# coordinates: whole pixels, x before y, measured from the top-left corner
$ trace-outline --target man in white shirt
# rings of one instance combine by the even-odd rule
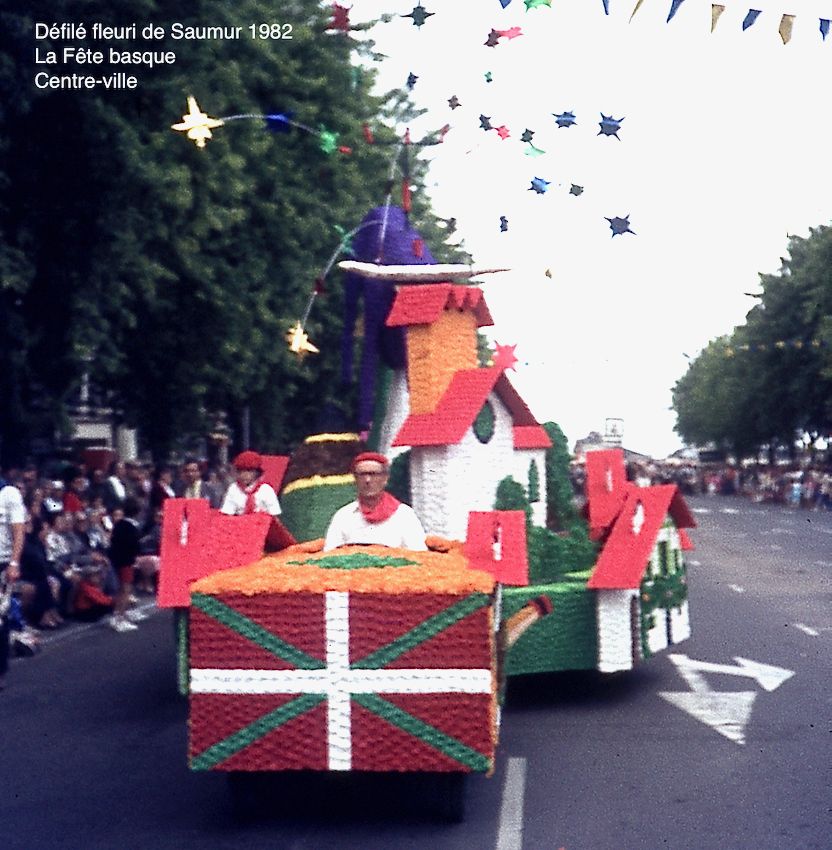
[[[25,535],[26,511],[20,490],[13,484],[0,480],[0,585],[10,584],[20,579],[20,561]],[[8,666],[9,644],[9,627],[5,612],[0,611],[0,689],[2,689]]]
[[[267,513],[274,517],[282,513],[274,488],[261,478],[262,460],[257,452],[247,450],[237,455],[233,462],[236,472],[236,481],[229,486],[220,509],[223,514],[238,515],[260,512]]]
[[[426,550],[425,533],[421,523],[412,508],[400,502],[385,489],[389,479],[389,462],[385,456],[374,452],[363,452],[354,459],[352,469],[356,481],[357,500],[339,509],[332,518],[325,539],[324,550],[330,550],[340,546],[354,544],[375,544],[420,551]]]

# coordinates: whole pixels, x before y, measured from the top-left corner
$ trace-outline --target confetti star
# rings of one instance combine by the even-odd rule
[[[428,17],[433,16],[434,13],[428,12],[420,3],[408,14],[402,17],[411,17],[414,25],[418,28],[425,24]]]
[[[547,181],[543,179],[538,177],[534,177],[531,181],[531,185],[528,190],[533,190],[539,194],[544,194],[549,186],[551,181]]]
[[[508,29],[500,31],[496,31],[499,37],[504,37],[511,40],[524,34],[519,26],[515,26]]]
[[[535,132],[527,128],[524,131],[520,138],[520,142],[531,142]]]
[[[496,132],[502,140],[509,138],[510,134],[509,129],[504,125],[499,126],[501,127],[496,128]]]
[[[614,218],[605,217],[609,223],[612,231],[612,239],[616,235],[627,233],[630,233],[636,236],[635,232],[630,229],[629,222],[629,214],[624,217],[612,217]]]
[[[551,0],[524,0],[526,11],[536,8],[541,7],[547,7],[551,8]]]
[[[457,108],[462,105],[457,96],[455,95],[448,99],[448,103],[449,107],[453,110]]]
[[[568,111],[558,114],[553,114],[556,119],[557,126],[560,128],[567,128],[576,124],[574,112]]]
[[[525,151],[525,155],[535,157],[545,154],[544,150],[537,147],[531,143],[528,143]]]
[[[504,216],[500,216],[500,231],[505,233],[508,229],[508,219]]]
[[[502,345],[495,342],[495,348],[492,360],[494,365],[506,370],[510,369],[514,370],[515,364],[519,361],[515,354],[516,345]]]
[[[322,151],[327,154],[331,154],[338,149],[338,134],[334,132],[322,128],[319,132],[319,146]]]
[[[614,136],[620,140],[620,138],[617,134],[622,122],[625,118],[615,119],[611,116],[606,116],[601,112],[601,120],[599,123],[600,129],[597,135]]]
[[[485,46],[490,47],[494,47],[498,45],[500,36],[498,32],[492,28],[488,35],[487,39],[484,43]]]
[[[294,326],[287,331],[286,335],[286,339],[292,352],[301,356],[307,353],[319,353],[319,349],[309,341],[308,336],[302,327],[299,320]]]
[[[484,78],[487,83],[489,83],[493,82],[493,77],[492,72],[488,71],[484,73]]]
[[[419,77],[410,71],[406,81],[406,85],[409,90],[413,89]]]
[[[480,124],[480,128],[487,131],[493,129],[490,121],[490,117],[481,114],[479,117]]]
[[[585,189],[583,187],[573,183],[570,188],[569,193],[570,195],[577,196],[581,195]]]
[[[551,279],[554,277],[550,268],[547,268],[544,272],[544,274],[547,278]]]
[[[193,96],[188,96],[187,100],[189,112],[183,116],[183,122],[171,125],[171,129],[181,132],[185,132],[188,138],[195,142],[197,148],[204,148],[208,139],[212,138],[211,130],[218,127],[223,126],[224,122],[220,119],[211,118],[201,110]]]

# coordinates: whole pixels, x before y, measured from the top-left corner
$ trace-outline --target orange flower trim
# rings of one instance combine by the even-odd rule
[[[191,591],[210,595],[235,592],[248,596],[268,593],[345,591],[352,592],[400,594],[418,592],[459,593],[476,592],[491,593],[495,583],[491,574],[469,568],[460,544],[446,552],[432,551],[416,551],[380,546],[346,546],[337,548],[337,556],[370,556],[367,568],[335,569],[315,565],[315,560],[332,559],[334,552],[301,552],[294,546],[247,566],[217,572],[194,583]],[[390,567],[379,566],[385,559],[392,562]],[[398,565],[404,560],[415,562],[411,565]]]

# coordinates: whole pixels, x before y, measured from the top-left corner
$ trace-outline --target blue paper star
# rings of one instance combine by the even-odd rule
[[[620,138],[617,134],[618,131],[624,118],[619,119],[615,119],[611,116],[607,116],[601,113],[601,120],[599,124],[600,128],[598,135],[613,136],[620,140]]]
[[[549,186],[551,181],[547,181],[543,179],[538,177],[534,177],[531,181],[531,185],[528,189],[534,191],[539,194],[544,194]]]
[[[558,114],[552,114],[556,119],[556,123],[559,128],[570,127],[576,124],[574,112],[568,111]]]
[[[605,217],[610,224],[610,227],[612,231],[612,238],[617,235],[629,233],[636,235],[630,228],[629,223],[629,214],[624,217],[612,217],[614,218]]]

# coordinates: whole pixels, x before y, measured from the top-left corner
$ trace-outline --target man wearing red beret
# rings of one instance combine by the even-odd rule
[[[330,550],[340,546],[352,544],[377,544],[413,550],[426,550],[425,533],[421,523],[412,508],[402,503],[385,490],[389,477],[389,462],[385,456],[374,452],[365,452],[356,456],[351,467],[356,481],[357,500],[339,509],[332,518],[325,539],[324,550]]]
[[[220,510],[223,514],[236,515],[264,512],[276,517],[282,512],[275,492],[271,485],[261,478],[262,460],[257,452],[246,450],[237,455],[233,462],[236,472],[236,481],[229,486]]]

